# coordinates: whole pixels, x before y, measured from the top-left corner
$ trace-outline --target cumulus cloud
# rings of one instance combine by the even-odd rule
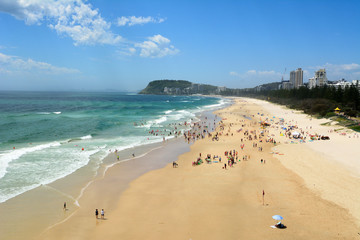
[[[69,37],[72,39],[75,46],[82,45],[93,45],[100,44],[115,45],[119,48],[116,52],[129,56],[138,55],[142,57],[157,58],[176,54],[180,51],[170,44],[170,40],[160,35],[149,36],[146,41],[139,43],[133,43],[116,34],[111,31],[111,23],[106,21],[100,14],[98,9],[93,8],[93,6],[85,0],[0,0],[0,11],[10,14],[16,18],[24,21],[27,25],[39,24],[37,25],[45,24],[51,29],[57,32],[58,35]],[[121,17],[117,19],[117,26],[126,26],[140,25],[148,23],[160,23],[166,20],[162,18],[128,16],[130,17]]]
[[[121,36],[115,34],[110,31],[111,24],[102,18],[98,10],[93,8],[91,4],[83,2],[83,0],[2,0],[0,3],[0,11],[8,13],[29,25],[46,23],[50,28],[55,30],[59,34],[68,36],[72,38],[75,45],[83,45],[106,44],[114,45],[118,43],[122,40]]]
[[[158,58],[163,57],[169,55],[174,55],[176,54],[180,51],[174,47],[174,46],[170,44],[170,40],[158,34],[147,38],[149,39],[141,43],[137,43],[134,45],[140,52],[139,56],[143,57]]]
[[[67,68],[63,67],[57,67],[45,62],[36,61],[32,59],[23,59],[17,56],[13,56],[7,55],[0,53],[0,73],[10,74],[21,73],[32,73],[32,72],[44,74],[51,74],[55,75],[60,74],[69,74],[80,73],[80,71],[76,69]]]
[[[142,25],[148,23],[161,23],[165,21],[165,19],[161,18],[155,18],[148,16],[150,17],[145,17],[139,16],[141,17],[132,16],[126,17],[122,16],[117,19],[117,25],[120,26],[124,26],[128,25],[129,26],[138,25]]]

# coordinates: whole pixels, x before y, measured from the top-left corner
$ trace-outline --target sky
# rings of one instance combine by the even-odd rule
[[[182,80],[231,88],[246,88],[289,78],[290,71],[300,68],[304,69],[304,83],[312,76],[317,69],[326,68],[328,80],[338,80],[344,78],[349,81],[360,78],[360,1],[356,0],[237,0],[205,1],[187,0],[157,1],[151,0],[0,0],[0,90],[61,91],[138,91],[146,87],[150,81],[164,79]]]

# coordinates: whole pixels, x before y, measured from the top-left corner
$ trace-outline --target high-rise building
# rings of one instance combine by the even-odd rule
[[[296,69],[298,70],[292,71],[290,73],[290,82],[292,86],[292,88],[296,88],[296,89],[302,86],[303,86],[303,70],[300,68]]]
[[[302,85],[303,87],[303,70],[300,68],[298,68],[295,72],[295,82],[294,86],[296,89],[301,87]]]
[[[291,88],[294,88],[295,86],[295,74],[296,76],[295,71],[291,71],[290,74],[290,80],[289,81],[291,85]]]
[[[326,75],[326,71],[325,69],[321,69],[315,72],[315,76],[316,86],[320,86],[321,87],[327,84],[328,81]]]

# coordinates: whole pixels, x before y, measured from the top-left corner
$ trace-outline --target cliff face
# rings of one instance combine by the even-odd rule
[[[202,84],[195,84],[188,81],[180,80],[156,80],[151,82],[150,82],[146,88],[139,92],[139,94],[144,94],[167,95],[180,95],[201,94],[217,94],[224,88],[221,88],[214,86]]]

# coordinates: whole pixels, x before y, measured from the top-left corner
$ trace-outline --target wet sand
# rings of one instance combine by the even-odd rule
[[[134,160],[110,168],[104,178],[93,183],[84,193],[79,202],[81,206],[72,217],[44,232],[38,239],[264,239],[359,239],[359,213],[357,209],[359,197],[351,194],[360,187],[358,179],[348,167],[352,160],[346,157],[348,153],[344,153],[345,162],[333,161],[331,151],[325,147],[316,147],[317,151],[308,146],[314,143],[296,144],[286,143],[275,124],[268,128],[262,142],[249,140],[244,135],[245,130],[260,132],[258,112],[265,115],[288,118],[271,104],[269,108],[259,101],[237,99],[234,105],[217,112],[223,119],[224,128],[218,141],[207,138],[195,142],[189,151],[178,157],[179,168],[174,168],[169,164],[163,168],[145,173],[127,185],[123,185],[123,175],[137,175],[133,171],[141,166]],[[221,156],[223,162],[192,166],[192,162],[198,158],[199,153]],[[165,152],[152,151],[146,158],[151,159],[168,156],[175,160],[178,154],[175,150],[181,148],[176,145],[173,149],[168,147],[160,149]],[[224,169],[225,151],[234,150],[238,151],[240,160],[232,167]],[[276,214],[283,216],[286,229],[274,229],[269,227],[277,222],[271,218]],[[96,219],[94,213],[95,208],[105,208],[105,220]],[[341,144],[359,146],[355,138],[350,143],[346,140],[337,142],[340,150]],[[337,201],[333,194],[325,194],[331,191],[337,193],[338,189],[343,189],[339,194],[344,201]],[[269,138],[277,139],[278,144],[264,142]],[[274,154],[286,149],[284,155]],[[313,128],[317,127],[319,123],[312,121]],[[286,110],[291,119],[293,111]],[[327,150],[327,154],[320,154],[323,148]],[[246,160],[241,159],[246,155],[251,157]],[[265,159],[267,163],[261,163],[259,159]],[[241,144],[245,144],[244,150],[240,149]],[[296,115],[295,120],[304,116]],[[261,195],[265,191],[264,202]],[[304,123],[298,120],[299,127]],[[319,145],[327,142],[315,142]],[[259,146],[253,147],[254,141]],[[357,153],[357,148],[350,148]],[[352,188],[346,188],[349,183]],[[259,152],[260,145],[263,149]]]

